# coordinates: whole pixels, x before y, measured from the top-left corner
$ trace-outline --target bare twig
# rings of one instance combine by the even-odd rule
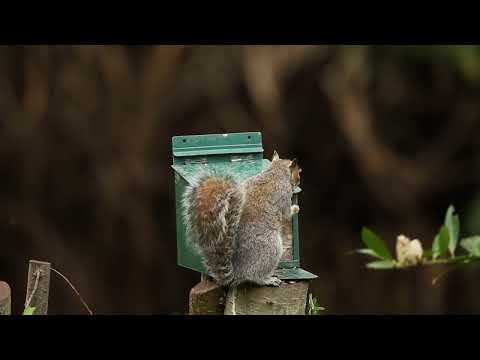
[[[93,315],[93,313],[85,302],[80,294],[69,280],[62,274],[58,271],[52,267],[51,270],[53,271],[65,280],[78,296],[86,309],[89,313],[91,315]]]
[[[433,286],[437,285],[438,281],[446,275],[451,272],[455,270],[457,268],[455,267],[448,269],[441,273],[432,280],[432,286]]]

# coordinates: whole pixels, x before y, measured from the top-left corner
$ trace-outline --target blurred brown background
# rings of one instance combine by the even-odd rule
[[[13,287],[13,311],[19,313],[23,308],[29,259],[49,261],[75,284],[95,314],[181,314],[187,311],[188,291],[199,279],[198,274],[176,266],[174,194],[170,141],[173,135],[262,131],[267,158],[275,148],[283,157],[299,156],[303,169],[300,227],[302,267],[320,276],[311,289],[328,314],[381,314],[480,313],[480,271],[475,267],[455,270],[434,287],[430,283],[444,268],[391,272],[365,270],[365,258],[345,254],[362,246],[359,233],[364,224],[382,235],[393,249],[396,236],[402,233],[430,245],[450,202],[455,205],[460,215],[462,236],[480,232],[480,136],[480,52],[477,46],[343,46],[335,45],[261,46],[242,45],[228,46],[0,46],[0,277]],[[85,314],[79,299],[55,274],[51,275],[50,314]]]

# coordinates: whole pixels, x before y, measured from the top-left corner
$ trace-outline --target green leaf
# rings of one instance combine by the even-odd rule
[[[480,257],[480,236],[475,236],[473,237],[466,238],[462,240],[461,240],[460,244],[462,248],[463,248],[470,254],[477,257]]]
[[[432,247],[432,256],[434,260],[439,256],[439,235],[437,234],[434,239],[434,241]]]
[[[33,315],[36,309],[35,307],[29,307],[25,308],[25,309],[23,313],[23,315]]]
[[[308,309],[309,315],[319,315],[321,311],[324,311],[325,309],[324,307],[320,307],[318,304],[318,301],[315,297],[314,299],[311,293],[309,295],[309,304]]]
[[[360,250],[356,250],[356,252],[365,255],[367,255],[381,259],[384,259],[372,250],[370,249],[358,249]]]
[[[381,238],[367,228],[363,228],[362,233],[362,239],[365,245],[375,253],[382,259],[391,260],[393,259],[391,254],[389,250]]]
[[[448,229],[444,224],[441,229],[439,235],[439,254],[442,255],[446,253],[449,248],[450,236],[450,234]]]
[[[448,251],[449,247],[449,233],[448,229],[444,224],[441,228],[439,233],[435,238],[432,249],[433,253],[433,258],[435,259],[440,256],[444,254]]]
[[[458,215],[454,215],[455,211],[455,207],[451,205],[448,209],[445,218],[445,225],[447,226],[449,234],[449,241],[448,248],[451,255],[453,256],[458,242],[459,232],[459,219]]]
[[[366,268],[375,269],[391,269],[395,267],[395,261],[391,260],[382,260],[384,261],[380,261],[372,262],[366,265],[368,267]]]

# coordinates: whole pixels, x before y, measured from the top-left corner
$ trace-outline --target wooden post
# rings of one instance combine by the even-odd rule
[[[202,281],[191,289],[189,296],[189,315],[306,315],[307,307],[309,285],[309,281],[289,281],[285,282],[279,287],[261,287],[246,285],[242,285],[235,289],[231,289],[227,290],[217,285],[214,281],[202,276]]]
[[[0,316],[3,315],[11,315],[11,290],[9,286],[6,282],[0,281]]]
[[[190,290],[189,299],[189,315],[223,315],[224,313],[226,292],[223,288],[218,286],[213,280],[202,274],[200,283]]]
[[[291,281],[283,283],[280,287],[267,287],[241,286],[236,289],[230,289],[227,296],[224,315],[306,315],[307,301],[308,297],[309,281],[301,281],[295,282]]]
[[[50,273],[51,265],[50,263],[31,260],[29,262],[28,281],[26,299],[26,306],[35,307],[35,315],[47,315],[48,311],[48,303],[50,283]]]

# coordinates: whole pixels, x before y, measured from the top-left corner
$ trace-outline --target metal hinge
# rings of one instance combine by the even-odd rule
[[[252,154],[246,154],[244,155],[232,155],[231,158],[231,162],[236,162],[251,161],[255,161],[255,156]]]
[[[193,164],[206,164],[208,163],[208,159],[205,157],[201,157],[203,158],[189,158],[185,159],[185,163],[186,165]]]

